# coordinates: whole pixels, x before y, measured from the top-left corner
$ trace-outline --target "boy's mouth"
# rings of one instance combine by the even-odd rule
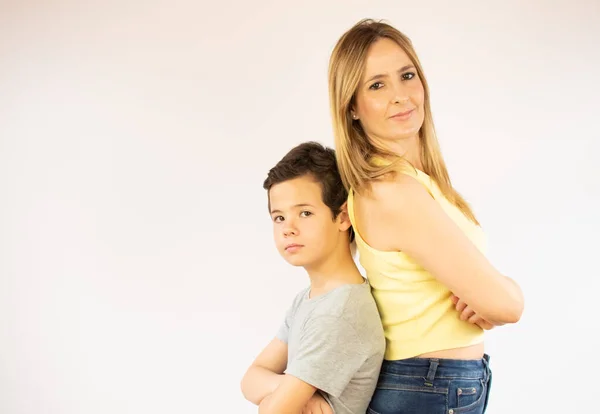
[[[287,252],[293,253],[298,251],[299,250],[303,247],[305,247],[302,245],[293,243],[291,244],[286,245],[285,250]]]

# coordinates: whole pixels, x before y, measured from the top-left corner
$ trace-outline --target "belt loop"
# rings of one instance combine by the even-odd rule
[[[435,358],[431,358],[429,368],[426,379],[426,382],[432,385],[433,381],[435,378],[436,371],[439,364],[439,359]]]
[[[491,372],[491,370],[489,366],[489,360],[490,358],[488,354],[484,354],[483,358],[482,359],[485,369],[485,377],[484,379],[486,383],[488,382]]]

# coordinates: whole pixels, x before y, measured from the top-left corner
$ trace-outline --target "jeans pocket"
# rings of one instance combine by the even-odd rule
[[[487,389],[487,385],[484,380],[480,379],[472,380],[452,380],[449,387],[448,400],[449,413],[456,414],[468,413],[471,414],[480,414],[484,412]]]

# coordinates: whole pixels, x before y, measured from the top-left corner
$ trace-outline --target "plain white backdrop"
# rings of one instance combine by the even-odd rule
[[[257,410],[240,395],[239,382],[249,363],[274,335],[293,296],[309,282],[303,271],[288,266],[275,252],[262,182],[269,168],[292,146],[309,139],[333,145],[329,116],[326,73],[329,54],[340,35],[362,17],[385,19],[412,38],[430,84],[434,121],[454,185],[470,201],[489,236],[492,263],[523,285],[527,308],[519,325],[491,331],[486,342],[495,376],[488,413],[592,412],[597,403],[593,381],[599,367],[598,316],[600,205],[599,140],[600,4],[597,0],[521,1],[286,1],[32,1],[0,0],[0,414],[253,413]]]

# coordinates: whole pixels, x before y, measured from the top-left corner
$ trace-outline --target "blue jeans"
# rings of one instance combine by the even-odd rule
[[[487,407],[491,382],[491,371],[489,367],[489,355],[485,354],[481,360],[462,360],[429,358],[412,358],[394,361],[384,361],[382,367],[376,390],[370,403],[367,413],[372,414],[403,414],[408,413],[431,414],[483,414]]]

